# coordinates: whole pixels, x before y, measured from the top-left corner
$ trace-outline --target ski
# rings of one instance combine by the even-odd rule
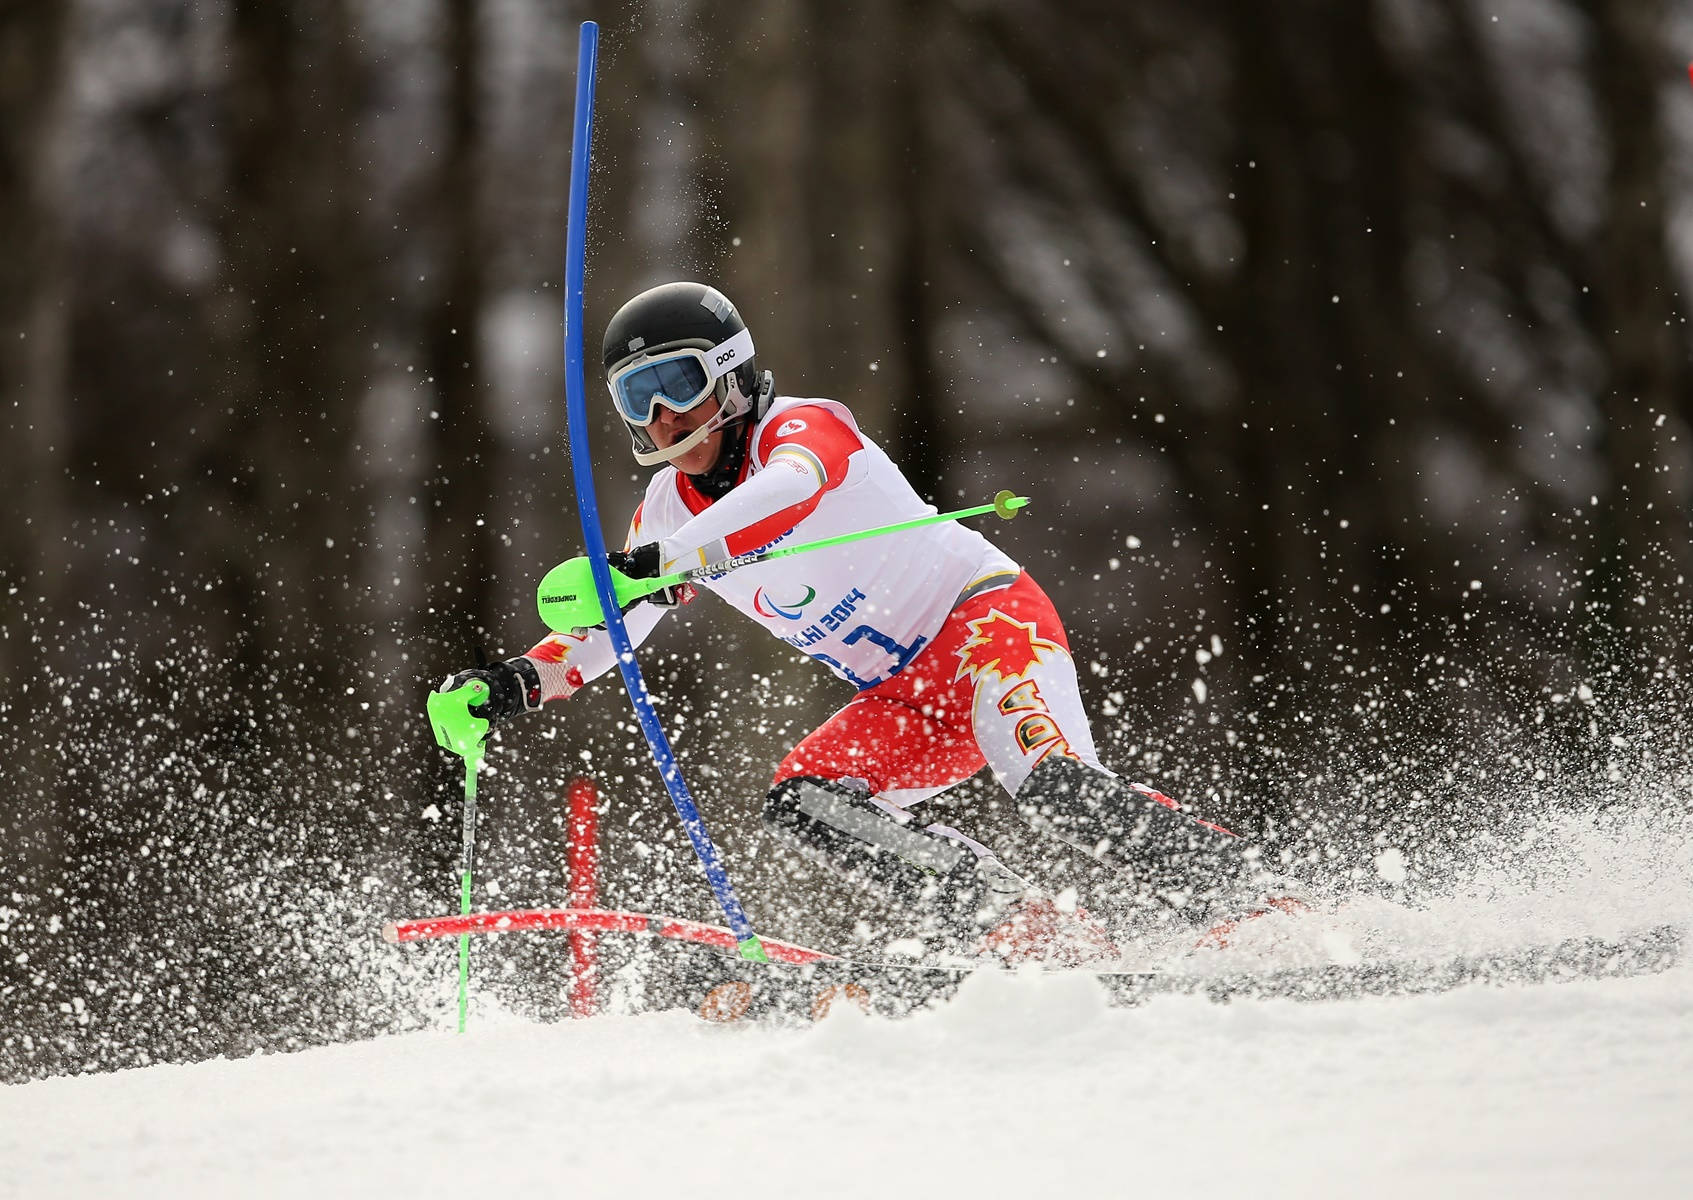
[[[1133,1006],[1167,995],[1196,995],[1214,1002],[1279,999],[1305,1002],[1435,994],[1470,985],[1517,986],[1635,976],[1663,972],[1678,960],[1684,933],[1675,925],[1659,925],[1619,938],[1580,936],[1542,945],[1433,958],[1382,959],[1352,964],[1327,964],[1245,972],[1207,972],[1189,963],[1162,970],[1088,971],[1117,1006]],[[816,1020],[844,1001],[881,1016],[902,1017],[945,1002],[974,971],[998,969],[992,964],[953,967],[834,959],[801,964],[771,964],[752,969],[690,947],[687,966],[678,976],[666,1007],[688,1007],[705,1020]]]

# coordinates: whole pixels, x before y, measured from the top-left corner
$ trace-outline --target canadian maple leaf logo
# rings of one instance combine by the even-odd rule
[[[586,636],[570,633],[552,633],[539,644],[527,652],[526,656],[541,662],[558,664],[566,662],[574,646],[587,642]]]
[[[1062,649],[1058,644],[1038,636],[1034,622],[1021,622],[995,609],[985,617],[967,622],[970,636],[957,652],[960,663],[954,682],[968,678],[980,683],[992,672],[1002,681],[1022,679],[1033,666],[1041,662],[1045,653]]]

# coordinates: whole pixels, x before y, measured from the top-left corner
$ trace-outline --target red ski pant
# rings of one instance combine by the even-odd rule
[[[1005,790],[1014,794],[1039,761],[1058,753],[1100,767],[1080,695],[1065,632],[1047,594],[1024,572],[1008,587],[971,597],[954,610],[936,636],[900,673],[862,692],[791,751],[777,768],[776,782],[799,775],[864,781],[872,793],[901,808],[916,803],[968,778],[988,764]]]

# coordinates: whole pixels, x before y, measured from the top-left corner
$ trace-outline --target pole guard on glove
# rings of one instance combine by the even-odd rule
[[[541,682],[534,663],[521,657],[474,668],[451,676],[427,700],[427,710],[438,744],[463,758],[481,754],[494,724],[541,706]]]

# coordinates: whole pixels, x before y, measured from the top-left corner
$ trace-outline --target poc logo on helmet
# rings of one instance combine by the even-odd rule
[[[733,347],[719,354],[715,360],[715,365],[720,366],[727,362],[734,360],[736,356],[736,351]]]

